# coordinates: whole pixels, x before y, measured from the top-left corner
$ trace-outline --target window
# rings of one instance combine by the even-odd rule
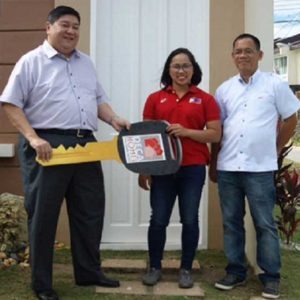
[[[288,81],[288,73],[287,60],[287,56],[283,56],[279,57],[276,57],[274,61],[275,69],[275,71],[283,80]]]

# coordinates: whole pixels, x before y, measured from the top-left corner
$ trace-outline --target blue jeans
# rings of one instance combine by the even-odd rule
[[[203,185],[204,185],[206,173],[204,164],[197,166],[189,166],[181,167],[176,174],[161,176],[152,176],[152,182],[150,194],[150,201],[152,212],[148,234],[148,241],[150,264],[151,268],[161,269],[161,261],[163,257],[163,253],[166,240],[166,229],[168,225],[174,204],[178,195],[180,219],[182,224],[182,230],[181,239],[182,247],[181,268],[189,270],[192,268],[192,264],[198,244],[199,238],[199,228],[198,213]]]
[[[223,216],[224,238],[224,248],[228,263],[226,269],[227,273],[235,274],[242,278],[246,278],[247,266],[245,256],[245,231],[244,226],[245,204],[245,197],[247,197],[251,214],[256,231],[257,249],[257,265],[265,272],[259,275],[260,280],[264,283],[268,281],[279,281],[280,277],[279,271],[281,266],[279,240],[276,226],[273,216],[273,211],[276,199],[274,179],[274,172],[236,172],[218,171],[218,180],[219,194]]]

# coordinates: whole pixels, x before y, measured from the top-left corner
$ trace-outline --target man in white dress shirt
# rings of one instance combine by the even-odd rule
[[[278,153],[289,140],[293,134],[297,121],[297,112],[300,106],[299,101],[292,92],[287,83],[283,82],[276,74],[262,72],[258,69],[258,65],[263,56],[258,38],[250,34],[241,34],[233,42],[232,58],[238,70],[239,74],[224,82],[216,91],[216,99],[220,107],[223,127],[223,136],[221,142],[212,146],[212,158],[210,170],[210,177],[212,181],[218,182],[218,187],[223,219],[224,237],[224,248],[228,263],[226,269],[226,276],[215,283],[215,287],[221,290],[229,290],[244,283],[247,275],[247,264],[245,256],[245,231],[244,227],[245,203],[246,196],[256,230],[257,244],[257,262],[263,273],[259,274],[259,278],[263,285],[262,297],[275,299],[279,297],[280,269],[281,265],[279,243],[276,225],[273,218],[273,210],[276,198],[274,179],[274,171],[278,169],[277,161]]]

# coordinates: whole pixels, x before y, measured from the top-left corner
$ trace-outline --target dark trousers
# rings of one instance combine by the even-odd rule
[[[99,162],[75,164],[46,167],[42,167],[35,160],[36,152],[22,136],[20,142],[20,158],[25,190],[25,206],[28,216],[28,220],[30,251],[30,261],[32,272],[32,287],[34,291],[44,291],[52,289],[52,276],[53,250],[58,219],[62,202],[65,197],[66,201],[70,227],[71,247],[75,279],[77,283],[97,280],[101,273],[100,262],[100,252],[99,248],[102,234],[105,200],[102,168]],[[42,133],[41,137],[46,140],[55,148],[62,143],[65,147],[74,146],[78,143],[83,144],[96,140],[93,136],[82,138],[72,136]]]
[[[182,224],[182,232],[181,236],[182,250],[181,263],[180,268],[191,270],[199,239],[199,208],[202,190],[205,180],[205,165],[196,165],[181,167],[176,174],[161,176],[152,176],[152,182],[150,196],[150,202],[152,211],[148,233],[148,240],[150,267],[158,269],[161,269],[161,263],[166,240],[166,232],[175,202],[178,195],[180,220]]]

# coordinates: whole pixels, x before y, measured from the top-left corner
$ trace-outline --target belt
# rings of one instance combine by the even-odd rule
[[[86,129],[35,129],[36,132],[39,133],[53,134],[62,135],[67,135],[79,137],[88,137],[93,135],[93,131]]]

